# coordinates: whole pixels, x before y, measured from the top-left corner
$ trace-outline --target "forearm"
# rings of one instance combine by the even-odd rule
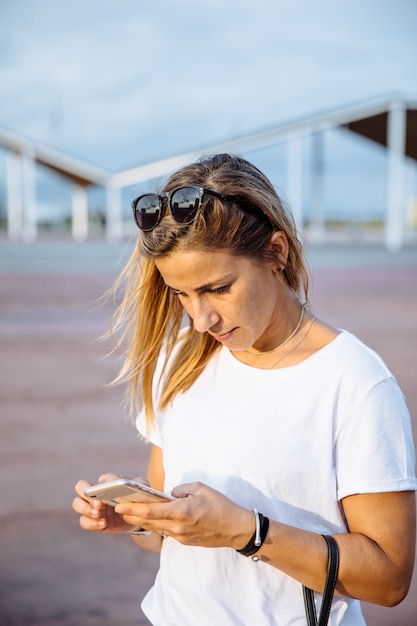
[[[351,597],[386,606],[393,606],[401,601],[406,595],[411,577],[411,571],[405,571],[401,563],[389,557],[375,541],[359,533],[345,533],[334,536],[339,546],[340,560],[338,579],[335,593],[347,597]],[[326,542],[320,534],[302,530],[270,520],[269,532],[263,546],[257,554],[260,560],[277,568],[306,586],[320,592],[324,589],[327,568],[328,552]]]
[[[278,568],[307,587],[319,592],[323,591],[326,577],[328,553],[326,543],[320,534],[302,530],[276,522],[270,521],[269,532],[264,544],[257,554],[259,560]],[[390,566],[384,553],[369,539],[360,535],[341,534],[334,536],[339,547],[340,558],[339,573],[335,593],[345,596],[357,598],[379,604],[387,604],[386,591],[391,592],[392,581],[389,575]]]

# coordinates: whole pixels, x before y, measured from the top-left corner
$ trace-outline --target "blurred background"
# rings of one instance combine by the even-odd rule
[[[129,0],[59,3],[49,0],[0,2],[0,220],[10,237],[30,241],[43,233],[70,233],[77,241],[104,233],[112,240],[131,234],[130,199],[145,189],[153,189],[185,159],[186,163],[202,153],[223,149],[241,153],[265,171],[293,209],[300,227],[320,243],[329,231],[350,236],[380,235],[393,250],[415,237],[417,225],[417,83],[415,67],[417,7],[414,0],[377,0],[307,1],[260,0],[257,4],[246,1],[174,2]],[[383,231],[386,219],[392,222],[389,235]]]
[[[135,234],[130,214],[130,200],[144,190],[158,189],[172,170],[202,154],[224,149],[244,155],[266,173],[292,209],[305,245],[312,275],[312,303],[318,314],[332,324],[350,329],[381,354],[398,379],[406,395],[416,434],[417,406],[415,351],[417,344],[417,59],[417,3],[413,0],[292,0],[172,2],[131,0],[58,3],[51,0],[0,0],[0,482],[3,496],[0,502],[0,625],[146,625],[138,604],[153,580],[157,565],[155,556],[133,550],[127,537],[101,537],[82,532],[71,509],[74,482],[83,477],[93,480],[105,470],[140,476],[146,469],[147,451],[122,410],[123,389],[108,386],[121,364],[108,341],[98,341],[108,328],[114,302],[99,300],[121,270],[131,251]],[[416,575],[408,599],[394,610],[365,606],[369,626],[412,625],[417,615]]]

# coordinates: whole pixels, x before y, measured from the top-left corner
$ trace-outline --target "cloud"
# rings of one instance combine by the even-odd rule
[[[417,20],[417,6],[414,0],[398,0],[394,6],[390,0],[317,0],[313,3],[308,0],[260,0],[256,3],[246,0],[175,1],[155,0],[151,3],[140,0],[74,0],[70,3],[58,3],[53,0],[17,0],[1,5],[0,14],[3,55],[0,64],[0,124],[37,138],[107,168],[116,170],[260,129],[282,121],[392,90],[409,90],[415,83],[415,63],[417,44],[413,27]]]

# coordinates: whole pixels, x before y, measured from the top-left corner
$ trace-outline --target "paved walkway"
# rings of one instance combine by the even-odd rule
[[[110,286],[130,248],[97,242],[79,245],[66,241],[42,241],[29,246],[0,241],[0,395],[1,399],[0,468],[2,495],[0,502],[1,551],[0,580],[0,624],[6,626],[36,625],[53,626],[146,626],[138,604],[152,582],[157,566],[156,556],[133,548],[128,537],[97,536],[81,531],[71,508],[74,484],[79,477],[95,477],[105,470],[139,475],[145,471],[147,452],[120,410],[121,390],[105,387],[119,367],[115,357],[105,358],[110,345],[95,341],[107,328],[112,306],[108,303],[97,308],[97,299]],[[417,345],[417,249],[411,249],[393,257],[380,249],[344,248],[308,251],[313,272],[312,301],[317,313],[331,323],[353,330],[383,356],[397,377],[407,397],[417,434],[417,394],[415,356]],[[415,626],[417,611],[417,571],[408,598],[394,610],[365,606],[369,626]]]

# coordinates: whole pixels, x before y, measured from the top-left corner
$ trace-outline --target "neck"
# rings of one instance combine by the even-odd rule
[[[300,328],[302,323],[307,305],[306,303],[301,305],[301,310],[299,318],[295,326],[289,335],[278,345],[273,348],[266,350],[262,351],[258,350],[244,350],[244,352],[254,355],[262,355],[272,353],[279,350],[283,347],[296,335]]]

